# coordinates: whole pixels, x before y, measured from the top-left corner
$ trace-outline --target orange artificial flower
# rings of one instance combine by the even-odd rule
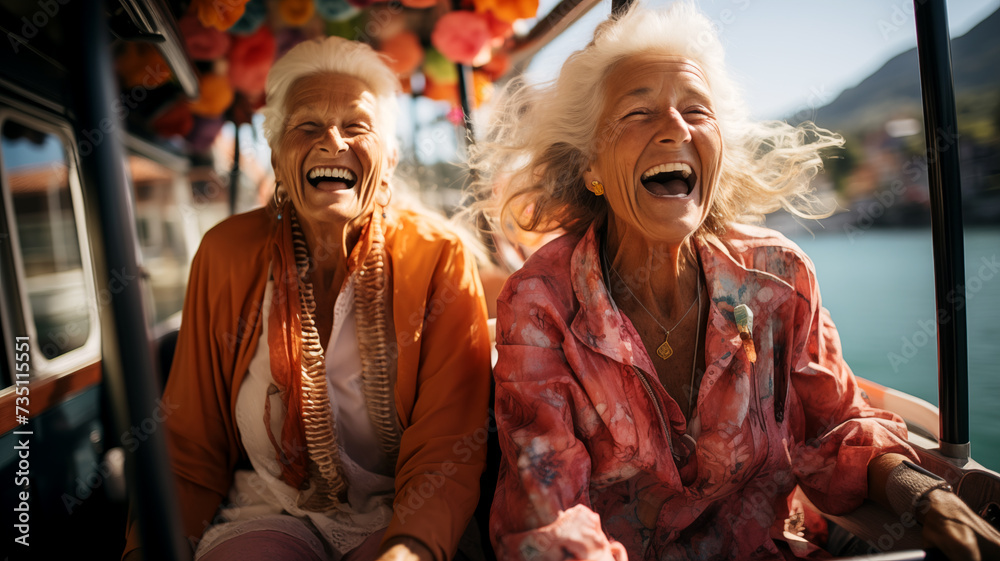
[[[495,87],[489,76],[484,72],[477,70],[473,72],[474,98],[475,106],[478,107],[482,104],[490,101],[493,95]]]
[[[410,31],[403,31],[383,41],[378,51],[387,57],[386,63],[397,75],[402,76],[411,74],[420,64],[424,57],[424,53],[418,37]]]
[[[199,116],[211,118],[221,116],[232,103],[234,98],[234,91],[227,77],[216,74],[206,74],[199,80],[200,97],[190,104],[191,112]]]
[[[196,14],[200,22],[206,27],[212,27],[221,31],[226,31],[242,17],[248,0],[193,0],[191,5],[190,10]]]
[[[518,19],[522,19],[536,17],[539,4],[538,0],[475,0],[476,12],[491,12],[499,19],[506,22],[511,23]]]
[[[139,87],[149,89],[153,89],[160,86],[169,80],[172,75],[169,67],[157,48],[151,44],[147,43],[127,42],[115,61],[116,69],[122,80],[123,85],[127,88]]]
[[[460,105],[457,85],[453,83],[450,84],[434,82],[430,77],[425,77],[425,87],[422,95],[433,100],[446,101],[455,106]]]
[[[298,27],[303,25],[311,19],[315,11],[315,5],[313,0],[281,0],[278,11],[282,20],[289,25]]]

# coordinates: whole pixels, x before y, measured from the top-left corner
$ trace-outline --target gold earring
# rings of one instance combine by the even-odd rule
[[[604,186],[599,180],[595,180],[591,182],[592,189],[590,189],[594,194],[596,196],[602,196],[604,193]]]

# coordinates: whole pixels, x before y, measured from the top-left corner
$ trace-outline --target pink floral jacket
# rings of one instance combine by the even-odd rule
[[[838,333],[821,302],[814,267],[800,249],[778,233],[762,228],[735,225],[722,243],[696,240],[711,299],[706,342],[706,366],[697,400],[696,422],[700,425],[695,451],[680,469],[670,451],[685,450],[679,439],[688,429],[681,410],[664,389],[633,325],[614,305],[604,284],[594,226],[583,236],[564,236],[543,247],[507,282],[498,300],[496,387],[496,413],[503,459],[491,517],[491,536],[500,560],[581,558],[573,546],[577,530],[557,528],[581,517],[559,515],[577,504],[598,514],[596,534],[623,545],[630,560],[697,559],[783,559],[773,539],[780,539],[796,484],[819,508],[832,514],[856,509],[867,495],[867,465],[873,457],[892,451],[916,458],[905,442],[906,428],[899,416],[868,406],[842,356]],[[758,359],[750,364],[732,313],[738,304],[747,304],[755,315],[752,335]],[[563,536],[558,556],[548,551],[556,534]]]

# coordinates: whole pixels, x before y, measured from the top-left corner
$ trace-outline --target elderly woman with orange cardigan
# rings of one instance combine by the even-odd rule
[[[198,559],[362,559],[442,561],[453,557],[477,503],[486,449],[466,445],[486,425],[489,393],[489,343],[486,306],[473,258],[456,234],[425,214],[391,204],[391,175],[397,157],[394,137],[396,78],[370,47],[337,38],[300,44],[275,64],[268,78],[264,130],[272,150],[277,184],[273,206],[230,218],[207,233],[193,263],[177,350],[163,400],[175,407],[165,424],[186,537],[197,543]],[[139,550],[136,524],[130,524],[126,557]]]

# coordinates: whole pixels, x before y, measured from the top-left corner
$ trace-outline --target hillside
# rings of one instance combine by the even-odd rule
[[[835,130],[854,130],[873,120],[880,122],[904,112],[920,114],[920,89],[917,50],[913,48],[892,58],[879,69],[856,86],[843,91],[834,101],[816,111],[814,120],[818,125]],[[952,55],[956,91],[957,95],[981,93],[993,89],[1000,89],[1000,71],[997,66],[1000,59],[1000,9],[989,16],[962,36],[952,40]]]

